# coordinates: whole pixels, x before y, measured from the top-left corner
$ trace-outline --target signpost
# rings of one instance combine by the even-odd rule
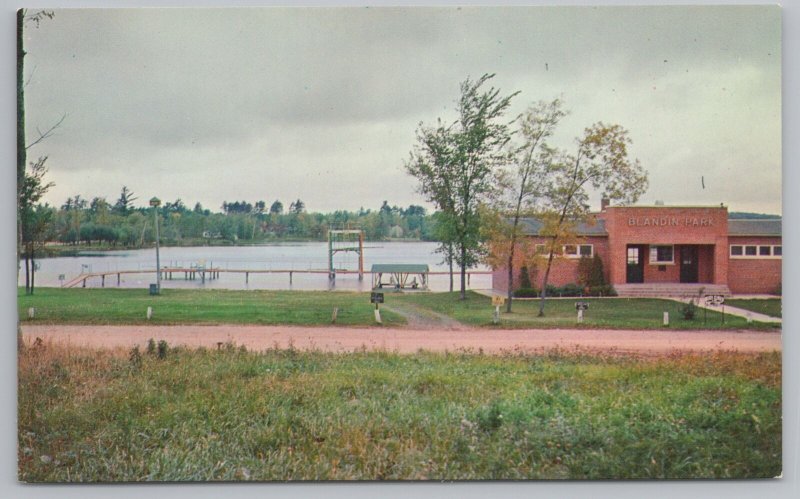
[[[580,301],[575,303],[575,307],[577,311],[577,320],[578,324],[583,322],[584,314],[584,310],[588,310],[589,306],[588,302],[587,302]]]
[[[377,323],[382,324],[382,321],[380,315],[379,304],[384,302],[384,293],[376,292],[372,292],[371,295],[370,302],[375,304],[375,319]]]
[[[706,295],[705,298],[705,305],[714,307],[721,306],[722,319],[722,323],[725,324],[724,305],[725,299],[723,295]],[[706,320],[706,313],[704,310],[704,324]]]
[[[493,324],[499,324],[499,311],[500,307],[504,304],[506,300],[504,296],[494,295],[492,297],[492,304],[495,308],[493,316]]]

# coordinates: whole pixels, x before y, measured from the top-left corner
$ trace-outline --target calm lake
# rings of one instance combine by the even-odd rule
[[[161,266],[188,268],[199,265],[223,269],[260,270],[324,270],[328,268],[327,242],[306,242],[251,246],[223,247],[164,247],[160,249]],[[151,270],[152,274],[121,274],[120,287],[135,288],[147,288],[150,283],[155,283],[156,253],[154,248],[140,250],[97,252],[86,252],[77,256],[37,259],[36,286],[57,287],[61,285],[59,278],[63,274],[65,283],[83,273],[130,270]],[[184,273],[175,273],[171,281],[162,273],[162,288],[253,289],[337,290],[366,291],[371,290],[371,274],[365,274],[363,281],[359,281],[357,274],[339,274],[332,283],[325,274],[312,274],[294,273],[290,284],[288,274],[250,274],[246,283],[244,274],[220,272],[218,280],[184,280]],[[440,254],[434,253],[438,243],[424,242],[366,242],[364,248],[364,268],[367,273],[373,264],[417,263],[429,265],[431,271],[447,271]],[[338,269],[358,270],[358,255],[353,252],[340,252],[334,256],[334,267]],[[491,289],[491,275],[472,275],[469,280],[468,289]],[[429,288],[434,291],[448,291],[449,279],[448,275],[431,275]],[[117,287],[117,279],[115,275],[106,278],[105,287]],[[101,278],[88,279],[86,287],[101,287]],[[19,285],[24,287],[24,270],[19,273]],[[455,275],[455,288],[458,289],[458,276]],[[488,270],[483,266],[472,270]]]

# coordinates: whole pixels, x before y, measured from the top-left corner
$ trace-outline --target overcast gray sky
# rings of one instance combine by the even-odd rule
[[[413,146],[418,122],[433,123],[437,117],[451,119],[461,80],[495,72],[493,83],[505,93],[517,91],[510,117],[537,100],[561,97],[572,112],[559,128],[556,143],[568,148],[585,127],[597,121],[618,123],[629,129],[634,144],[630,151],[650,173],[650,189],[639,202],[648,205],[659,199],[669,204],[727,204],[731,210],[781,213],[781,85],[780,8],[767,6],[731,7],[518,8],[309,8],[56,10],[56,18],[28,28],[26,36],[26,109],[29,141],[66,113],[66,118],[56,135],[29,150],[29,158],[47,154],[53,187],[45,200],[58,206],[72,195],[105,196],[112,204],[126,184],[143,204],[154,195],[168,202],[180,198],[191,207],[197,201],[216,211],[225,200],[304,201],[310,212],[379,207],[383,200],[402,206],[425,203],[402,166]]]

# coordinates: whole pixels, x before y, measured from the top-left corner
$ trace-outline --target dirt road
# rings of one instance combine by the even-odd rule
[[[137,344],[144,347],[149,338],[167,341],[169,345],[214,348],[227,342],[245,346],[250,350],[262,350],[278,347],[343,352],[365,349],[404,353],[412,353],[421,349],[431,351],[481,350],[486,353],[501,353],[505,351],[539,352],[556,348],[644,355],[656,355],[678,351],[705,351],[734,350],[745,352],[781,351],[781,332],[731,331],[683,331],[579,330],[562,329],[536,330],[429,329],[316,327],[222,325],[214,326],[180,325],[172,326],[96,326],[74,325],[22,325],[23,339],[29,345],[38,337],[47,342],[93,347],[132,347]]]

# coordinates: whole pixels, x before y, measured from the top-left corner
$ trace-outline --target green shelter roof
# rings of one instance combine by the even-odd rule
[[[429,268],[427,264],[372,264],[371,273],[429,273]]]

